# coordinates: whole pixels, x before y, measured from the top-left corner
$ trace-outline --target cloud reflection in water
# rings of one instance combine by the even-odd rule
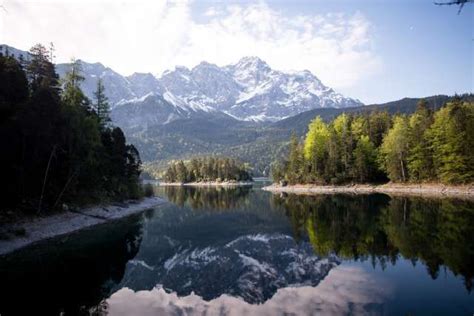
[[[387,282],[382,279],[376,280],[361,268],[346,266],[340,266],[330,271],[329,275],[316,287],[305,286],[295,288],[291,287],[279,289],[275,295],[264,303],[252,305],[239,298],[224,294],[213,300],[206,301],[194,293],[180,298],[175,292],[167,293],[163,288],[157,287],[150,291],[134,291],[127,288],[123,288],[112,295],[107,301],[109,315],[119,316],[124,315],[184,315],[279,315],[287,313],[295,313],[302,315],[322,314],[327,315],[362,314],[367,315],[383,313],[383,304],[391,295],[392,289]]]

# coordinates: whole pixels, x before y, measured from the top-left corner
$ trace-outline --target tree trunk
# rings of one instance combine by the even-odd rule
[[[405,170],[403,160],[404,159],[400,158],[401,167],[402,177],[402,181],[404,182],[406,181]]]
[[[56,149],[56,145],[54,145],[50,154],[50,155],[46,169],[45,174],[43,181],[42,189],[39,202],[37,213],[40,213],[41,211],[42,202],[44,194],[45,187],[47,180],[48,175],[49,173],[50,165]]]

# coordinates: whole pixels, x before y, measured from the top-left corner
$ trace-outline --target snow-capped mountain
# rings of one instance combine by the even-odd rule
[[[268,121],[276,121],[311,109],[328,107],[339,108],[359,106],[363,104],[360,101],[345,97],[322,84],[319,79],[307,70],[298,72],[287,73],[271,69],[268,64],[257,57],[245,57],[235,64],[222,67],[203,62],[192,69],[178,67],[173,71],[168,71],[159,79],[162,89],[171,94],[178,100],[194,109],[208,110],[212,109],[221,111],[241,120]]]
[[[284,72],[272,69],[266,62],[257,57],[244,57],[236,63],[222,67],[206,62],[202,62],[193,68],[177,67],[173,70],[164,72],[160,78],[148,73],[135,73],[129,76],[123,76],[100,63],[88,63],[80,60],[84,79],[81,87],[86,95],[93,100],[98,78],[102,79],[113,111],[117,110],[122,113],[127,112],[124,107],[130,106],[130,113],[136,113],[139,106],[143,103],[144,109],[139,109],[147,123],[163,124],[172,120],[184,117],[189,118],[198,113],[222,112],[239,120],[248,121],[277,121],[315,108],[338,108],[355,107],[363,104],[358,100],[345,97],[326,86],[314,75],[309,71]],[[70,64],[56,64],[58,74],[63,77],[70,67]],[[15,55],[27,53],[5,45],[0,45],[0,49],[6,50]],[[155,111],[166,108],[164,115]],[[151,106],[151,102],[157,102],[156,106]],[[145,114],[145,109],[151,111]],[[130,119],[136,121],[135,117]]]
[[[285,72],[271,69],[269,65],[258,57],[244,57],[236,63],[222,67],[207,62],[203,62],[191,69],[180,66],[171,71],[166,71],[158,78],[149,73],[138,73],[125,77],[99,63],[92,64],[81,62],[85,80],[82,85],[85,94],[92,99],[98,77],[103,79],[106,91],[113,109],[120,105],[120,112],[124,112],[124,106],[130,106],[134,111],[150,94],[163,96],[158,107],[150,107],[151,98],[146,101],[145,108],[153,111],[144,115],[164,118],[163,114],[155,113],[153,109],[161,108],[164,101],[175,107],[172,116],[166,116],[165,120],[153,120],[157,124],[162,124],[181,117],[191,117],[196,113],[221,111],[239,120],[250,121],[276,121],[316,108],[340,108],[360,106],[361,102],[355,99],[345,97],[325,85],[309,71]],[[56,69],[62,77],[68,69],[69,64],[58,64]]]
[[[151,92],[150,93],[140,98],[119,102],[114,108],[111,114],[112,121],[119,126],[127,130],[132,129],[146,130],[149,126],[164,124],[180,118],[189,117],[189,113],[185,110],[170,103],[165,100],[162,95]]]
[[[134,93],[129,82],[126,78],[109,68],[99,63],[89,63],[79,60],[82,69],[82,74],[85,79],[81,85],[81,89],[92,101],[95,95],[93,94],[97,87],[97,82],[98,78],[102,78],[105,88],[105,90],[111,104],[114,105],[123,100],[128,100],[137,97]],[[70,69],[70,64],[56,64],[56,71],[62,79]]]

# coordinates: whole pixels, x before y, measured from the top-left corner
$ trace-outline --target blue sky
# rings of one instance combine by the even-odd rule
[[[135,72],[151,72],[158,75],[178,65],[192,67],[204,60],[221,66],[237,62],[242,56],[258,55],[276,70],[310,70],[326,84],[345,95],[359,99],[367,104],[394,100],[404,97],[418,97],[436,94],[473,92],[474,55],[473,46],[474,4],[467,4],[459,16],[457,6],[435,6],[431,0],[378,1],[374,0],[320,0],[214,1],[192,0],[125,0],[121,1],[103,0],[0,0],[7,10],[0,12],[0,41],[22,49],[27,49],[37,42],[55,42],[57,62],[68,61],[72,56],[92,62],[98,61],[125,75]]]
[[[474,88],[474,4],[467,4],[458,16],[458,6],[436,6],[432,0],[334,0],[330,1],[314,0],[300,0],[286,1],[280,0],[265,2],[274,9],[282,11],[289,16],[296,16],[302,14],[325,14],[342,12],[349,15],[360,13],[370,21],[375,55],[381,58],[380,69],[373,75],[348,87],[339,88],[342,93],[361,99],[365,103],[385,102],[405,97],[418,97],[439,94],[448,94],[473,92]],[[215,5],[219,2],[203,1],[194,4],[196,13],[201,14],[211,3]],[[252,3],[252,1],[233,1],[232,3]],[[228,5],[230,1],[220,1],[224,5]]]

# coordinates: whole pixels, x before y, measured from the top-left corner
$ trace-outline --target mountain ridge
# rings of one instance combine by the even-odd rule
[[[126,77],[99,62],[89,63],[79,59],[82,69],[82,74],[85,80],[81,83],[81,87],[87,97],[93,99],[98,78],[102,79],[112,110],[118,105],[136,107],[138,102],[151,93],[162,95],[165,101],[176,107],[176,111],[183,114],[183,118],[191,116],[195,113],[219,111],[239,120],[248,121],[278,121],[305,111],[317,108],[346,108],[364,105],[359,100],[346,97],[323,84],[319,78],[307,70],[286,72],[273,69],[263,60],[256,56],[245,56],[234,63],[220,67],[204,60],[192,68],[176,65],[173,70],[165,71],[159,78],[150,73],[134,73]],[[17,56],[24,55],[28,58],[30,53],[5,45],[0,45],[2,50],[7,50]],[[60,77],[64,77],[71,63],[58,63],[55,68]],[[159,113],[151,112],[147,115],[161,117]],[[162,124],[169,122],[170,117],[166,117]]]

